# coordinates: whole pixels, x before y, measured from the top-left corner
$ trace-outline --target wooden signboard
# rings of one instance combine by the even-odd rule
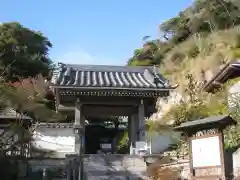
[[[187,135],[189,143],[190,173],[190,180],[226,180],[225,170],[224,151],[223,143],[224,145],[223,134],[223,129],[229,125],[236,124],[236,121],[227,115],[222,115],[220,116],[214,116],[205,118],[193,121],[186,122],[175,128],[178,131],[183,131]]]
[[[224,179],[224,169],[223,148],[222,133],[220,132],[216,129],[209,129],[211,130],[206,130],[197,132],[193,136],[189,138],[191,157],[190,167],[191,171],[192,179],[201,180],[208,178],[206,179],[214,179],[218,180],[220,179]]]

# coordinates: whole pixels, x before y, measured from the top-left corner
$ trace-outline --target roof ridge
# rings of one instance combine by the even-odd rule
[[[59,63],[66,66],[79,66],[86,67],[90,66],[95,67],[119,67],[134,68],[150,68],[154,66],[133,66],[125,65],[127,66],[121,65],[109,65],[105,64],[107,65],[102,64],[96,65],[98,64],[92,65],[94,64],[73,64],[65,63],[67,64],[63,63]]]
[[[89,87],[102,88],[123,88],[138,89],[136,88],[145,89],[151,89],[155,91],[157,89],[162,89],[171,88],[168,80],[164,78],[154,66],[120,66],[98,65],[88,65],[66,64],[60,63],[58,67],[58,74],[56,73],[53,78],[51,82],[55,85],[66,86]],[[96,72],[105,72],[103,73],[94,73]]]

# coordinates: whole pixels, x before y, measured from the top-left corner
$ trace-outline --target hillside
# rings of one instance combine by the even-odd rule
[[[201,35],[196,35],[192,37],[186,41],[176,46],[170,51],[166,55],[164,59],[164,63],[160,65],[161,72],[171,81],[178,84],[181,89],[186,85],[185,78],[187,74],[193,74],[196,79],[200,81],[209,80],[221,67],[223,65],[230,61],[234,61],[240,57],[240,26],[236,26],[236,27],[226,30],[219,31],[212,33],[206,37],[202,37]]]
[[[236,61],[240,56],[240,4],[239,0],[195,0],[189,7],[182,11],[176,16],[160,24],[160,33],[163,35],[158,39],[152,39],[148,36],[143,38],[143,47],[135,50],[133,56],[128,60],[128,65],[152,66],[154,65],[159,67],[162,74],[170,80],[172,84],[178,84],[179,86],[175,92],[168,97],[167,101],[161,98],[156,106],[158,111],[148,119],[153,121],[148,121],[149,125],[149,131],[163,132],[163,125],[167,125],[171,124],[177,126],[184,122],[195,120],[218,115],[229,114],[237,121],[237,125],[232,127],[227,128],[224,132],[225,140],[225,146],[228,148],[234,148],[239,146],[240,142],[240,134],[239,97],[232,94],[232,99],[234,96],[233,106],[229,107],[229,96],[228,89],[232,82],[228,82],[218,91],[213,94],[204,92],[198,86],[211,79],[214,74],[225,64],[231,61]],[[184,139],[179,145],[185,149]]]
[[[160,25],[160,29],[162,37],[156,40],[147,36],[143,38],[144,43],[143,47],[135,50],[133,57],[129,59],[128,64],[131,65],[156,65],[160,67],[161,73],[167,77],[172,83],[176,83],[180,86],[179,91],[185,86],[185,76],[190,73],[198,80],[206,80],[219,69],[221,65],[229,61],[235,60],[240,57],[240,4],[238,1],[204,0],[199,1],[195,0],[193,4],[181,12],[177,16],[170,19]]]

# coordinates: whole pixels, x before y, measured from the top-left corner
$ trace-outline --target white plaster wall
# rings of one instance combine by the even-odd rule
[[[73,131],[71,128],[37,128],[34,133],[34,141],[33,143],[37,148],[45,150],[53,151],[55,156],[58,157],[65,157],[65,154],[70,154],[74,153],[75,149],[75,139]]]
[[[240,168],[240,149],[238,149],[233,155],[233,167],[236,168]]]
[[[228,101],[230,109],[231,108],[233,108],[235,106],[239,106],[240,94],[240,81],[236,83],[230,87],[228,93],[229,91]]]
[[[172,144],[175,142],[176,142],[175,136],[176,135],[172,133],[174,132],[172,132],[168,131],[170,132],[165,132],[161,134],[156,133],[152,133],[151,136],[151,141],[150,146],[151,144],[151,152],[152,154],[156,154],[162,152],[166,149]]]

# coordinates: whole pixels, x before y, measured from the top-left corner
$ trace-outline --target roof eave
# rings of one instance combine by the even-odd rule
[[[130,87],[132,88],[118,87],[84,87],[74,86],[70,86],[60,85],[50,84],[49,86],[56,89],[58,88],[61,89],[70,89],[87,90],[103,89],[106,90],[125,90],[134,91],[132,90],[137,91],[168,91],[176,89],[177,86],[164,87],[160,88],[156,87],[158,88],[138,88]]]
[[[217,127],[221,127],[220,126],[224,128],[229,125],[236,125],[237,122],[230,116],[228,115],[224,115],[220,116],[216,116],[214,117],[219,117],[219,119],[212,122],[208,122],[205,120],[210,119],[215,116],[211,116],[203,119],[196,120],[191,122],[190,120],[189,124],[190,122],[189,126],[188,123],[182,123],[181,125],[174,128],[177,131],[189,131],[195,129],[206,129],[207,126],[211,128]],[[193,122],[195,122],[195,124],[190,124]],[[202,121],[206,121],[207,122],[202,122]]]
[[[228,78],[230,74],[233,70],[238,69],[240,68],[240,62],[239,61],[232,63],[228,63],[213,77],[212,78],[212,79],[205,84],[204,83],[203,90],[208,92],[212,91],[212,88],[213,90],[215,84],[217,83],[215,82],[222,84],[227,80],[228,80]]]
[[[224,68],[219,71],[212,79],[205,84],[204,83],[203,90],[204,90],[208,92],[212,91],[212,88],[213,90],[215,84],[218,83],[223,84],[230,74],[230,71],[234,69],[233,68],[231,64],[227,64]]]

